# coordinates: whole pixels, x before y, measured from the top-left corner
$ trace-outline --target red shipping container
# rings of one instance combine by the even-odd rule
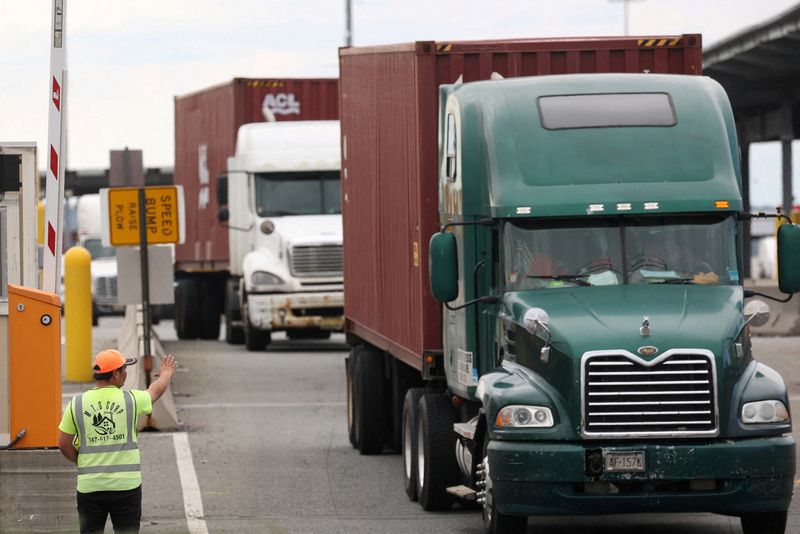
[[[259,79],[237,78],[227,83],[187,95],[175,97],[175,154],[174,183],[184,186],[186,214],[186,242],[176,247],[176,270],[224,270],[228,268],[228,230],[217,222],[216,179],[227,170],[227,158],[234,155],[237,131],[242,124],[265,121],[261,107],[270,107],[276,121],[338,119],[338,79]]]
[[[698,34],[652,37],[574,38],[457,42],[420,42],[396,45],[340,49],[340,103],[342,138],[342,176],[346,331],[388,352],[419,370],[423,352],[442,350],[442,306],[431,297],[428,282],[428,241],[438,228],[438,86],[445,84],[489,79],[494,71],[505,77],[559,74],[617,72],[642,72],[682,74],[702,74],[701,38]]]

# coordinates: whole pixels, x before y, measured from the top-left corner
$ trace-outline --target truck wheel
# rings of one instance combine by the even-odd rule
[[[385,443],[384,399],[383,394],[383,354],[375,350],[361,347],[356,349],[358,353],[355,363],[353,381],[354,391],[354,419],[356,448],[364,455],[381,453]]]
[[[391,398],[386,401],[390,404],[386,407],[387,429],[389,436],[387,441],[392,452],[399,454],[403,452],[403,416],[405,396],[408,390],[423,385],[419,373],[399,360],[392,358],[390,363],[391,381]],[[416,417],[413,422],[416,426]]]
[[[487,452],[489,441],[488,430],[485,435],[483,447],[482,480],[485,484],[482,489],[483,493],[483,517],[485,530],[486,534],[525,534],[527,530],[527,516],[513,516],[500,513],[497,509],[496,502],[494,498],[492,482]]]
[[[418,497],[417,492],[417,437],[416,432],[418,421],[418,407],[420,398],[428,391],[423,388],[411,388],[406,392],[403,404],[402,413],[402,449],[404,468],[404,481],[406,493],[411,501],[416,501]]]
[[[350,354],[345,360],[346,368],[346,382],[347,404],[347,422],[348,436],[351,446],[356,447],[356,443],[354,419],[354,398],[353,371],[357,352],[353,349]]]
[[[238,294],[238,280],[232,279],[226,282],[224,305],[225,327],[225,339],[227,343],[235,345],[244,343],[244,329],[241,325],[241,318],[242,318]],[[238,322],[240,326],[234,326],[234,322]]]
[[[423,395],[419,402],[419,415],[417,429],[417,482],[416,486],[418,499],[424,510],[445,510],[451,506],[453,499],[446,491],[447,487],[458,484],[459,476],[455,455],[456,435],[453,429],[455,418],[453,406],[448,396],[443,393]]]
[[[255,327],[251,324],[247,315],[247,311],[246,304],[243,313],[243,321],[245,325],[244,330],[244,339],[245,345],[248,351],[264,351],[271,340],[271,332],[267,330],[262,330]]]
[[[197,284],[201,287],[200,296],[200,311],[201,325],[199,335],[200,339],[215,340],[219,338],[221,322],[220,319],[221,311],[219,295],[217,289],[217,285],[210,280],[206,280],[201,284]]]
[[[778,512],[766,512],[749,514],[741,516],[741,522],[743,534],[784,534],[787,521],[788,511],[780,511]]]
[[[174,323],[177,336],[180,340],[195,339],[199,336],[200,317],[199,312],[199,292],[197,287],[197,283],[191,280],[179,280],[175,287],[175,319]]]

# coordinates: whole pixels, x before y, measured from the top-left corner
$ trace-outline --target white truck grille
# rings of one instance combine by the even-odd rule
[[[343,270],[342,244],[330,244],[328,245],[300,245],[292,247],[290,253],[290,265],[292,275],[298,277],[327,277],[342,276]]]
[[[651,363],[622,353],[611,353],[588,356],[583,361],[583,430],[586,437],[701,436],[713,435],[717,433],[715,395],[715,369],[713,355],[681,351],[673,354],[669,351]]]

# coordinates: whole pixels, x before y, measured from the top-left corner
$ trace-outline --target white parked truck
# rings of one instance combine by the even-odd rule
[[[243,125],[238,132],[235,155],[228,159],[227,184],[227,206],[220,209],[220,221],[229,227],[229,277],[226,282],[224,311],[226,327],[226,340],[231,343],[244,342],[249,350],[263,350],[270,341],[272,332],[284,330],[290,339],[304,338],[323,339],[343,329],[343,283],[339,121],[330,120],[256,123]]]
[[[91,287],[93,300],[92,313],[93,323],[97,323],[97,317],[101,315],[109,315],[122,313],[125,308],[117,303],[117,271],[116,252],[114,247],[103,246],[101,242],[101,217],[100,198],[98,194],[87,194],[77,197],[75,208],[77,224],[77,244],[87,249],[91,256]]]

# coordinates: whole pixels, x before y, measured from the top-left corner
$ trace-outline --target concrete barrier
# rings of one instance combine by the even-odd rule
[[[78,520],[76,506],[76,470],[74,465],[65,460],[57,449],[38,449],[36,450],[10,450],[0,451],[0,532],[7,534],[15,533],[46,532],[78,532]]]
[[[146,389],[146,378],[142,358],[144,354],[143,325],[141,306],[127,305],[123,325],[117,337],[117,348],[125,355],[136,355],[140,360],[139,364],[129,368],[125,385],[126,389]],[[139,418],[139,429],[146,427],[162,430],[172,430],[180,427],[171,388],[170,386],[158,402],[154,404],[151,416],[147,418]],[[162,343],[151,328],[151,350],[153,354],[153,368],[151,375],[155,375],[160,367],[161,359],[166,355]]]
[[[795,336],[800,335],[800,295],[795,295],[787,303],[782,303],[760,297],[754,297],[765,301],[770,306],[770,318],[766,325],[759,327],[754,327],[750,330],[754,335],[775,336]],[[781,292],[778,288],[777,282],[772,280],[749,280],[744,283],[746,288],[778,298],[784,298],[788,295]]]

